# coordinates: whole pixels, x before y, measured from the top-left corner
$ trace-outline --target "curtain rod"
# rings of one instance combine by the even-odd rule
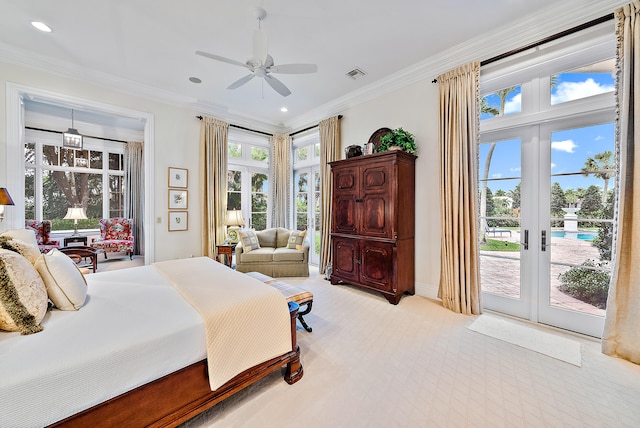
[[[319,126],[319,124],[318,124],[311,126],[297,131],[290,134],[291,138],[292,137],[303,132],[310,130]],[[343,115],[338,115],[338,120],[342,119]]]
[[[82,134],[83,137],[91,138],[100,140],[116,142],[123,143],[127,144],[129,142],[126,141],[107,138],[93,136]],[[25,126],[25,129],[39,131],[48,132],[52,133],[63,134],[63,132],[61,131],[52,130],[39,128]]]
[[[597,25],[614,19],[614,13],[612,13],[560,32],[540,40],[504,53],[479,62],[481,66],[485,66],[489,64],[536,47],[540,46],[544,44]],[[437,79],[433,79],[432,83],[437,83]]]
[[[271,137],[274,135],[266,132],[265,132],[244,127],[238,125],[230,124],[229,125],[229,126],[235,128],[252,132],[260,134]],[[198,115],[200,116],[196,116],[197,119],[202,120],[204,116]]]

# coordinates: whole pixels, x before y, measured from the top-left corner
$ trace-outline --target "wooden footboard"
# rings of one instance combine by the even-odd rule
[[[269,374],[286,366],[284,380],[291,385],[303,377],[303,370],[300,360],[300,354],[296,338],[296,319],[299,305],[290,303],[292,351],[253,367],[239,374],[215,391],[211,391],[208,379],[206,359],[196,363],[95,406],[56,423],[50,427],[113,427],[117,426],[142,427],[175,427]]]

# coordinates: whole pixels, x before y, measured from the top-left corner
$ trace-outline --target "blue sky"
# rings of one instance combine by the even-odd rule
[[[606,150],[614,151],[614,123],[554,132],[551,137],[551,173],[556,174],[578,172],[584,167],[586,159]],[[606,92],[611,92],[614,88],[614,79],[611,73],[562,73],[557,76],[557,84],[552,91],[551,99],[553,105]],[[521,171],[520,143],[516,140],[498,142],[493,153],[489,175],[490,179],[514,177],[513,180],[490,181],[489,186],[494,192],[498,189],[511,190],[518,184]],[[604,181],[591,176],[576,175],[565,177],[552,177],[552,183],[558,181],[563,188],[586,188],[591,185],[603,187]],[[521,93],[519,88],[510,94],[505,103],[505,115],[520,112]],[[480,149],[480,175],[482,176],[489,144],[481,144]],[[497,107],[499,100],[496,95],[488,96],[489,105]],[[615,184],[610,180],[609,189]],[[491,115],[483,114],[482,119]]]

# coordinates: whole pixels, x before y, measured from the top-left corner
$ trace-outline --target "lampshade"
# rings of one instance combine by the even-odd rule
[[[0,205],[14,205],[14,203],[9,193],[6,188],[0,188]]]
[[[68,208],[68,210],[64,218],[65,219],[72,219],[76,220],[83,219],[87,219],[87,217],[85,213],[83,208],[79,207],[74,207],[72,208]]]
[[[229,226],[244,226],[245,223],[242,214],[243,213],[239,210],[231,210],[227,211],[227,220],[226,224]]]

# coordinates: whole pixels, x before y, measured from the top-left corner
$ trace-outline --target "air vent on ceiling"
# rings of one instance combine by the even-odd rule
[[[361,69],[357,67],[353,68],[353,69],[346,73],[346,77],[347,76],[355,80],[360,78],[366,75],[366,72],[365,72]]]

